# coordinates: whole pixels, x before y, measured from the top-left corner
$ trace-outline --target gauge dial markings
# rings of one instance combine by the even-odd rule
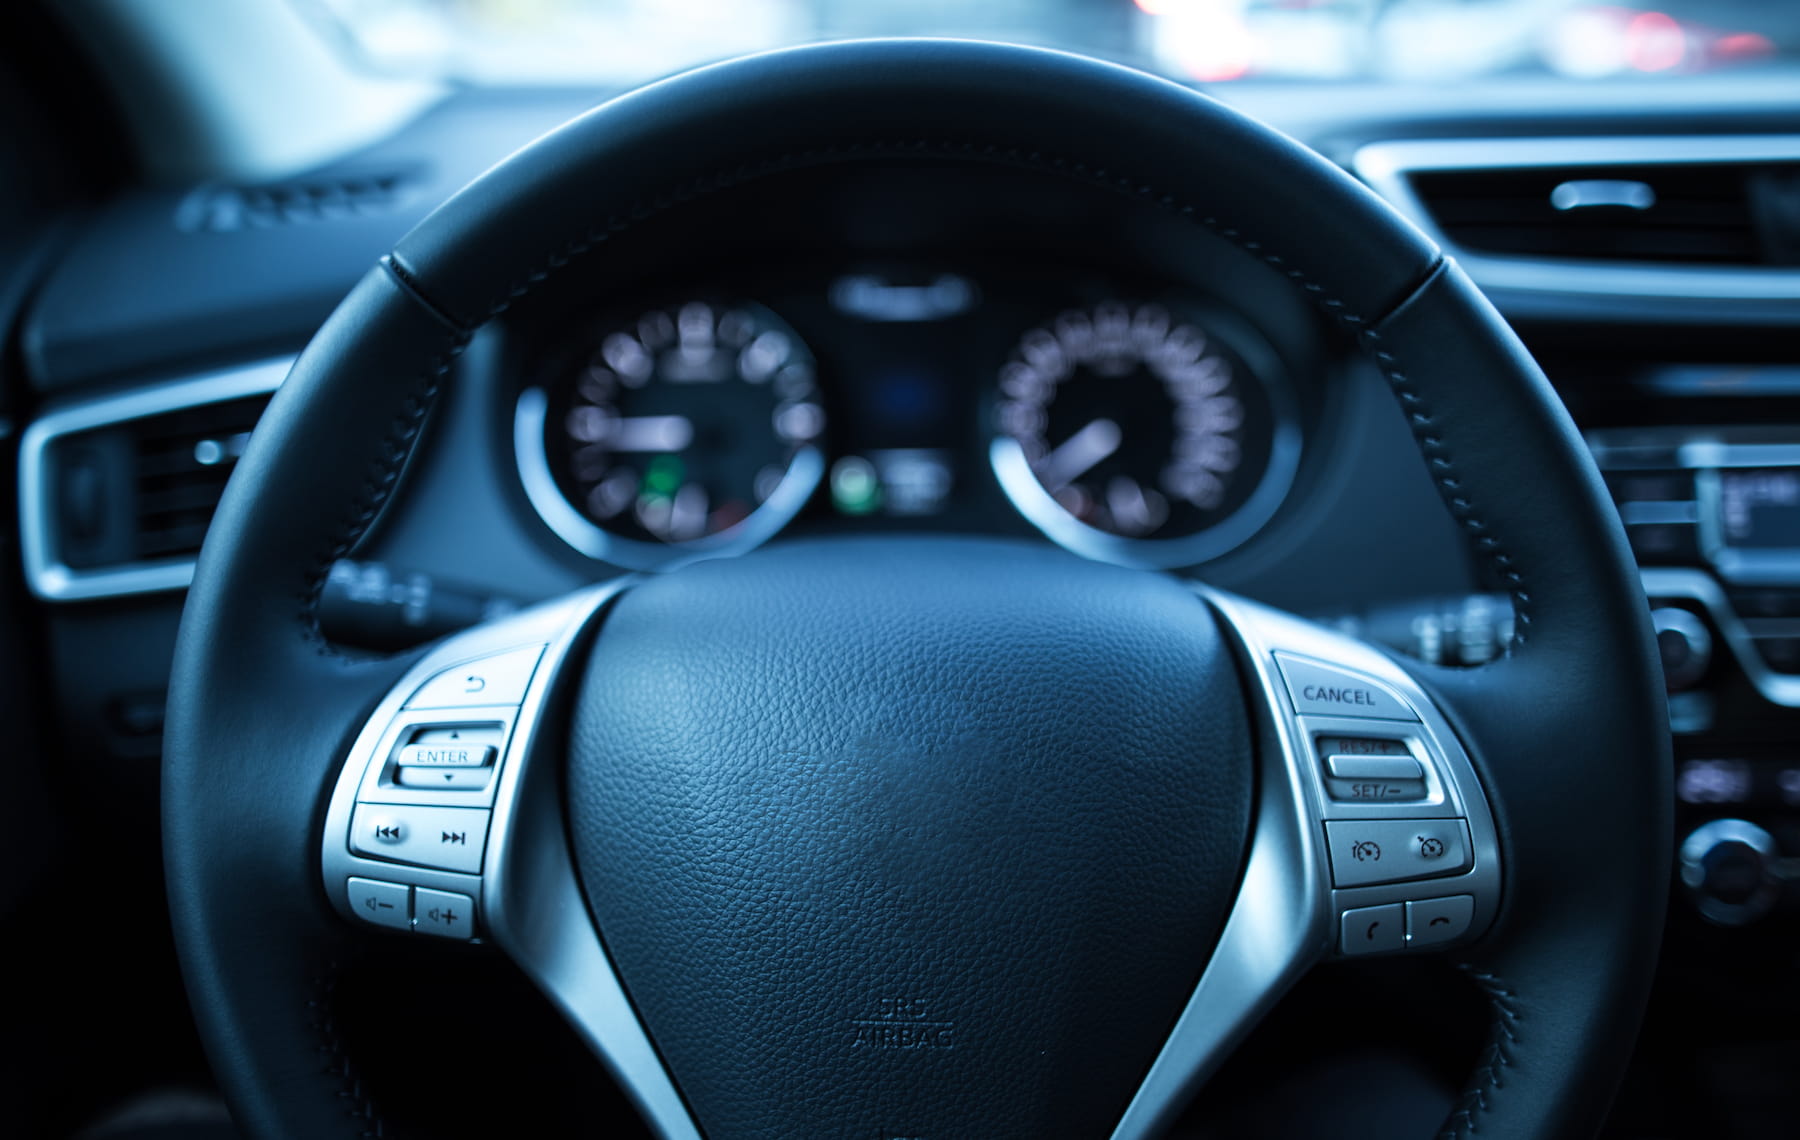
[[[692,300],[610,325],[593,335],[572,380],[548,385],[561,410],[547,419],[545,444],[564,495],[590,525],[625,542],[683,546],[723,542],[778,496],[784,504],[794,495],[783,492],[789,480],[815,464],[796,464],[802,453],[814,449],[826,426],[813,359],[801,339],[774,314],[748,302],[720,305]]]
[[[1007,454],[1018,454],[1023,469],[995,467],[1009,496],[1040,529],[1128,564],[1182,565],[1186,550],[1206,551],[1217,545],[1207,533],[1229,521],[1254,497],[1260,512],[1269,495],[1260,493],[1280,449],[1280,480],[1291,478],[1291,434],[1276,421],[1267,382],[1247,369],[1230,340],[1160,304],[1111,301],[1065,312],[1023,333],[999,374],[995,420]]]

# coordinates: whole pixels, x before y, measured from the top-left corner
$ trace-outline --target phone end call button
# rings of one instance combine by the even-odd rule
[[[1443,898],[1406,902],[1406,939],[1409,946],[1427,946],[1453,941],[1466,933],[1472,921],[1474,909],[1474,897],[1466,894]]]

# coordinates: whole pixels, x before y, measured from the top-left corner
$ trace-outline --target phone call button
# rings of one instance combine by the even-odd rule
[[[1346,910],[1341,915],[1340,944],[1343,954],[1357,955],[1399,950],[1405,945],[1401,904],[1394,903]]]

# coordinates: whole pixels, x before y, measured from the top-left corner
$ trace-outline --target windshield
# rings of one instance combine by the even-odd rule
[[[1653,6],[1560,0],[291,0],[329,23],[367,66],[383,71],[486,84],[630,84],[732,55],[816,40],[895,35],[982,38],[1056,47],[1120,60],[1176,78],[1210,83],[1368,81],[1452,82],[1490,78],[1559,78],[1575,81],[1667,79],[1779,66],[1800,56],[1800,5],[1782,0],[1666,0]]]

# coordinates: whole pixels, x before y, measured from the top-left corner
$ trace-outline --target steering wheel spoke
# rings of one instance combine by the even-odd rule
[[[617,979],[582,897],[563,822],[557,749],[570,675],[580,670],[580,650],[608,603],[626,586],[623,581],[596,586],[458,634],[434,646],[391,690],[369,718],[339,773],[326,818],[321,866],[328,896],[339,913],[361,926],[409,935],[498,944],[555,1002],[667,1140],[699,1137]]]
[[[1239,893],[1205,973],[1114,1136],[1114,1140],[1155,1137],[1266,1011],[1302,973],[1321,960],[1453,950],[1479,938],[1497,914],[1502,879],[1498,843],[1486,796],[1458,739],[1430,697],[1395,662],[1366,644],[1240,597],[1203,587],[1201,591],[1240,650],[1258,734],[1258,803]]]

